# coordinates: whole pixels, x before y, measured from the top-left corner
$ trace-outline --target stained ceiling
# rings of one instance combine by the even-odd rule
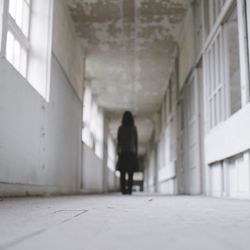
[[[66,0],[75,25],[76,30],[80,37],[87,54],[86,61],[86,83],[91,87],[94,97],[97,102],[104,110],[110,114],[110,127],[111,131],[115,137],[121,114],[125,110],[130,110],[135,114],[139,133],[141,153],[145,152],[147,142],[149,139],[153,130],[153,125],[152,116],[160,107],[176,54],[179,34],[190,0]]]

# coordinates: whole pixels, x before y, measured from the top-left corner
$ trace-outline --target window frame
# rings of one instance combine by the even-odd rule
[[[250,16],[249,12],[247,11],[249,6],[249,1],[243,0],[239,0],[237,3],[238,7],[238,11],[239,35],[242,39],[239,39],[240,61],[240,73],[241,79],[242,93],[241,91],[242,106],[244,106],[249,103],[250,99],[250,85],[249,81],[250,75],[250,43],[249,36],[250,38],[250,29],[249,31],[250,23],[247,22],[249,22]]]
[[[29,0],[29,4],[26,0],[21,0],[26,3],[29,8],[29,14],[28,18],[29,20],[27,24],[28,26],[27,37],[21,27],[18,25],[15,19],[11,14],[9,10],[9,4],[10,2],[8,0],[7,20],[7,26],[6,30],[7,34],[6,33],[5,52],[5,56],[6,58],[9,62],[17,71],[19,73],[26,79],[28,80],[28,75],[29,59],[31,46],[30,43],[30,36],[31,18],[32,4],[32,0]],[[26,59],[25,72],[21,72],[21,69],[15,65],[15,62],[10,60],[7,56],[7,51],[8,41],[7,37],[9,32],[11,33],[14,38],[14,40],[18,42],[20,46],[20,50],[24,49],[26,52]],[[15,50],[15,46],[11,49]],[[18,59],[21,60],[21,57]],[[23,11],[22,9],[22,13],[23,15]],[[22,15],[22,19],[24,18]]]
[[[168,86],[168,112],[170,117],[169,118],[171,119],[173,108],[172,98],[173,100],[172,95],[172,75],[171,75]]]
[[[15,17],[13,16],[12,15],[10,11],[10,1],[12,1],[13,0],[9,0],[9,4],[8,13],[15,25],[20,29],[21,33],[23,33],[26,38],[29,39],[30,25],[31,18],[32,4],[33,0],[18,0],[18,1],[22,1],[22,5],[21,22],[21,26],[18,25],[17,19],[16,15]],[[28,27],[27,32],[27,36],[24,31],[22,26],[24,19],[25,15],[24,14],[24,5],[25,3],[28,8],[28,24],[27,22]],[[15,11],[16,9],[17,5],[16,7],[15,5]],[[16,2],[17,3],[17,0],[15,0]]]
[[[226,10],[220,20],[220,22],[216,28],[210,33],[204,48],[204,77],[206,85],[205,92],[206,93],[205,98],[206,115],[207,123],[206,129],[207,133],[222,122],[230,118],[234,113],[231,113],[230,88],[230,83],[228,79],[229,75],[228,62],[229,58],[227,46],[227,29],[224,25],[234,10],[237,12],[237,22],[239,45],[239,71],[240,75],[241,97],[241,110],[249,101],[249,88],[245,85],[249,85],[249,73],[247,69],[249,65],[248,64],[249,57],[247,52],[246,54],[247,46],[247,42],[245,39],[246,32],[246,28],[242,23],[246,20],[246,16],[240,14],[241,9],[243,9],[243,5],[244,0],[235,1],[227,0],[225,4],[231,3],[231,5],[226,7]],[[209,99],[209,85],[211,81],[210,77],[214,75],[219,83],[218,76],[218,66],[222,64],[221,73],[222,88],[222,98],[221,102],[222,112],[222,116],[220,121],[216,123],[213,122],[213,117],[211,117],[211,111]],[[210,61],[209,51],[215,42],[219,34],[221,36],[220,55],[221,59],[216,63],[217,67],[215,65],[216,74],[210,71],[211,69],[209,65],[210,64],[209,59]],[[218,47],[217,49],[216,60],[218,60]],[[218,114],[212,113],[213,116]]]
[[[0,23],[1,24],[0,31],[0,57],[3,58],[5,57],[6,44],[7,36],[7,24],[8,20],[7,17],[8,15],[9,1],[4,0],[0,0],[1,1],[0,4],[0,11],[3,13],[0,13],[1,16],[0,17],[2,19]]]
[[[196,0],[194,2],[193,10],[194,16],[194,24],[195,42],[195,51],[196,55],[194,56],[198,57],[202,52],[203,40],[204,35],[203,32],[204,28],[203,15],[204,1]]]
[[[29,28],[26,36],[21,35],[20,26],[16,25],[14,19],[9,13],[9,0],[0,0],[0,57],[10,65],[17,74],[24,79],[27,83],[44,101],[48,103],[50,98],[51,67],[52,60],[52,49],[53,31],[52,33],[53,26],[54,0],[48,0],[44,1],[36,0],[29,1],[30,10],[29,11],[29,18],[24,18],[18,23],[28,23]],[[13,61],[8,60],[6,55],[8,30],[15,37],[16,43],[20,47],[18,54],[23,52],[24,57],[23,61],[27,61],[26,67],[23,67],[24,63],[19,63],[19,67],[15,67]],[[23,9],[24,13],[28,13],[28,10]],[[25,6],[28,0],[23,0]],[[39,39],[41,34],[43,34],[43,39]],[[25,77],[21,71],[26,72]],[[26,48],[27,46],[29,49],[27,52]],[[26,39],[28,36],[28,43]]]
[[[229,53],[227,53],[229,50],[228,43],[229,39],[228,34],[228,29],[227,25],[224,26],[229,19],[230,17],[233,13],[233,11],[236,11],[237,17],[237,24],[238,44],[238,48],[239,66],[240,88],[242,89],[242,83],[241,78],[242,78],[241,74],[241,70],[242,64],[241,66],[240,46],[240,41],[239,43],[240,38],[240,34],[239,30],[240,30],[239,20],[238,9],[239,7],[237,3],[236,3],[232,5],[232,6],[225,17],[225,20],[223,24],[223,51],[225,59],[224,64],[224,78],[226,89],[226,115],[225,119],[229,118],[231,116],[243,107],[242,100],[242,90],[241,92],[241,98],[240,107],[237,111],[233,112],[232,113],[231,100],[231,90],[230,69],[230,63]]]
[[[218,69],[218,65],[225,65],[225,60],[226,60],[225,56],[223,52],[223,30],[221,25],[215,34],[213,39],[209,45],[206,49],[205,54],[206,76],[206,96],[207,108],[208,130],[209,130],[216,126],[224,120],[227,116],[228,112],[227,103],[225,103],[225,96],[228,90],[228,87],[225,82],[225,76],[224,67],[221,66],[220,71]],[[220,54],[218,52],[220,46]]]

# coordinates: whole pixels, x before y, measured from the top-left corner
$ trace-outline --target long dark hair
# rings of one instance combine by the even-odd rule
[[[125,126],[134,126],[134,119],[132,113],[129,111],[125,111],[122,118],[122,125]]]

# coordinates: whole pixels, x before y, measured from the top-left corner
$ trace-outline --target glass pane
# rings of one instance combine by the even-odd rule
[[[219,103],[220,105],[219,98],[219,93],[217,92],[215,96],[215,124],[218,124],[220,120],[219,117],[220,114],[218,113],[220,113],[219,108],[220,110],[220,106]]]
[[[13,35],[9,32],[7,34],[6,50],[6,58],[7,58],[9,62],[13,63],[13,59],[14,45],[14,39]]]
[[[23,48],[21,48],[20,68],[20,73],[25,77],[26,77],[27,71],[27,50],[26,50]]]
[[[221,63],[222,65],[221,54],[221,35],[218,35],[218,56],[217,54],[218,62],[218,84],[221,85],[222,80],[221,73],[222,75],[222,70]]]
[[[214,127],[213,126],[212,121],[212,99],[210,99],[209,102],[209,120],[210,128]]]
[[[206,88],[207,94],[206,94],[209,98],[210,94],[210,62],[209,53],[208,51],[205,55],[205,66],[206,72],[205,70],[206,74]]]
[[[23,2],[22,0],[18,0],[17,2],[16,9],[16,19],[15,17],[16,22],[19,27],[22,27],[22,18]]]
[[[241,92],[240,73],[240,69],[239,48],[239,41],[238,26],[237,9],[236,7],[225,24],[227,36],[226,43],[227,41],[227,46],[228,52],[227,50],[228,58],[228,76],[230,91],[230,110],[232,115],[234,113],[241,108]]]
[[[212,69],[213,63],[211,49],[209,50],[208,59],[208,66],[209,70],[208,74],[209,78],[209,96],[213,95],[212,94],[212,76],[211,78],[212,74]]]
[[[190,85],[190,119],[192,119],[195,114],[195,90],[194,79]]]
[[[15,20],[16,12],[16,1],[18,0],[9,0],[9,13]]]
[[[212,9],[213,13],[213,20],[212,20],[214,25],[215,22],[218,14],[217,11],[217,4],[218,0],[213,0],[212,5],[212,7],[213,11]]]
[[[14,57],[13,64],[16,69],[19,70],[20,62],[20,52],[21,48],[20,44],[16,39],[14,42]]]
[[[219,83],[218,77],[219,73],[218,72],[219,63],[218,62],[218,37],[215,41],[215,59],[214,57],[215,64],[214,62],[215,66],[215,73],[214,71],[215,77],[215,91],[218,86],[218,81]]]
[[[185,127],[184,120],[184,106],[182,102],[180,109],[181,107],[181,130],[184,130],[184,125]]]
[[[172,83],[170,80],[169,87],[169,91],[168,89],[169,96],[168,101],[169,99],[169,113],[173,112],[172,111]]]
[[[23,15],[22,26],[22,30],[25,36],[28,37],[29,27],[29,16],[30,12],[29,14],[30,11],[28,5],[25,3],[24,2],[23,9]]]
[[[219,105],[218,103],[219,109],[219,121],[222,121],[223,118],[222,115],[223,100],[222,97],[223,99],[222,94],[222,90],[220,87],[219,92]]]
[[[215,65],[216,60],[216,56],[215,45],[215,41],[212,47],[212,73],[211,71],[212,75],[212,90],[213,94],[216,89],[216,63]]]
[[[214,95],[213,100],[213,126],[217,125],[216,120],[216,99]]]
[[[227,0],[206,0],[205,3],[205,17],[206,19],[209,18],[210,24],[213,25],[214,25],[217,19],[220,14],[223,7],[226,1]],[[208,6],[209,4],[209,8]]]

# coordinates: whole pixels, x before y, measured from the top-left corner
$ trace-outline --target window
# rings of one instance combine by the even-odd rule
[[[245,6],[246,10],[245,8],[246,25],[247,26],[246,29],[247,36],[248,46],[248,57],[249,63],[248,61],[249,73],[250,71],[250,13],[249,15],[250,11],[250,2],[248,1],[245,2]],[[250,89],[249,86],[248,88]]]
[[[197,57],[199,52],[200,54],[202,47],[202,27],[203,29],[202,22],[202,1],[198,0],[195,0],[194,3],[194,20],[195,38],[195,47],[196,55]]]
[[[112,170],[113,171],[115,171],[116,153],[116,149],[115,144],[111,136],[112,135],[108,135],[107,144],[107,157],[108,155],[107,164],[108,168]]]
[[[216,22],[217,18],[219,15],[221,11],[224,4],[225,4],[226,0],[209,0],[209,4],[210,20],[211,26]]]
[[[168,112],[171,117],[175,111],[175,104],[177,96],[176,95],[177,78],[177,76],[176,71],[171,75],[168,87]],[[169,117],[170,119],[172,118],[170,117]]]
[[[167,113],[171,114],[172,112],[172,80],[170,80],[168,90],[168,109],[169,107],[168,111],[170,111]]]
[[[46,101],[49,101],[49,90],[51,63],[52,32],[53,8],[53,0],[48,0],[44,1],[38,0],[0,0],[0,33],[1,57],[4,57],[27,81]]]
[[[193,172],[192,174],[189,169],[198,169],[199,164],[198,160],[199,150],[198,124],[198,111],[197,104],[198,106],[197,86],[198,82],[196,76],[196,71],[190,78],[184,87],[183,92],[183,98],[181,101],[181,107],[182,125],[183,129],[181,130],[180,139],[181,146],[180,150],[181,154],[182,166],[183,170],[192,178],[194,178],[194,184],[196,184],[198,180]],[[173,153],[174,158],[175,156],[175,143],[174,145],[175,138],[173,138]],[[175,126],[173,122],[172,127],[174,133],[175,130]]]
[[[169,137],[170,143],[169,148],[170,146],[169,151],[170,151],[169,154],[169,159],[171,162],[175,160],[175,138],[176,132],[174,124],[174,120],[173,117],[170,121],[170,130]]]
[[[31,4],[30,0],[9,0],[8,21],[7,37],[6,46],[6,57],[11,64],[25,77],[27,77],[28,58],[30,45],[29,39],[30,21]]]
[[[90,89],[87,87],[86,87],[84,95],[83,116],[83,124],[82,139],[85,143],[87,145],[92,148],[93,148],[94,144],[90,129],[91,114],[92,102],[92,97]]]
[[[222,32],[223,31],[219,30],[210,46],[208,48],[206,52],[205,58],[206,62],[207,76],[206,81],[207,79],[207,102],[208,110],[209,130],[215,126],[219,123],[224,119],[225,108],[224,97],[225,85],[223,79],[223,71],[222,64],[223,66],[222,41]]]
[[[4,13],[4,1],[2,0],[0,0],[0,51],[2,54],[2,39],[3,29]],[[1,54],[0,54],[1,56],[3,55]]]
[[[165,124],[169,123],[168,122],[169,113],[168,110],[168,91],[166,90],[164,101],[165,111]]]
[[[240,69],[239,46],[239,42],[238,23],[237,8],[234,9],[226,21],[224,25],[225,35],[225,54],[227,57],[225,61],[226,63],[226,80],[229,86],[229,114],[233,114],[241,108],[241,94],[240,73]]]
[[[28,37],[29,29],[30,11],[30,4],[31,4],[30,0],[9,0],[9,13],[11,17],[12,17],[16,24],[21,30],[25,37]]]
[[[165,128],[166,122],[165,123],[166,119],[166,114],[164,102],[165,102],[165,97],[164,95],[163,103],[161,107],[161,130],[162,132]]]
[[[205,19],[206,31],[208,35],[210,31],[211,31],[213,26],[217,20],[218,17],[225,4],[228,0],[205,0],[204,3],[204,8],[205,14],[204,12]]]
[[[160,140],[158,146],[158,164],[159,168],[164,168],[165,166],[165,140],[164,140],[165,138],[164,133],[160,138]]]
[[[102,110],[98,107],[98,105],[94,103],[93,108],[91,119],[92,120],[91,125],[91,130],[95,143],[95,152],[98,157],[102,159],[103,157],[103,149],[104,131],[104,118]]]
[[[241,93],[240,70],[239,47],[238,21],[237,16],[237,7],[235,6],[231,12],[227,14],[227,19],[220,26],[205,53],[205,76],[206,74],[207,117],[209,122],[208,129],[212,128],[240,109],[241,107]]]
[[[91,89],[87,86],[84,93],[83,104],[83,122],[82,139],[84,143],[94,150],[95,154],[100,158],[103,158],[103,152],[104,130],[104,117],[103,112],[98,106],[94,100],[92,94]]]

